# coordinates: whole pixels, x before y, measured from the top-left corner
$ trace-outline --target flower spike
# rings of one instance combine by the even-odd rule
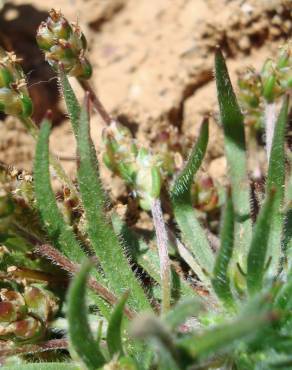
[[[47,20],[41,23],[38,29],[36,39],[39,47],[44,51],[46,59],[53,68],[57,69],[59,63],[61,64],[64,70],[68,75],[80,78],[87,79],[91,77],[92,71],[91,65],[85,56],[85,52],[87,47],[87,41],[79,26],[68,22],[61,12],[52,9],[49,13]]]

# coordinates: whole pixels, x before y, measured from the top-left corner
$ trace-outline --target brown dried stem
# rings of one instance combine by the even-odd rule
[[[13,346],[9,346],[0,344],[0,357],[6,357],[14,355],[25,354],[32,354],[49,351],[54,350],[63,349],[67,349],[68,347],[68,341],[65,339],[55,339],[39,344],[29,344],[17,346],[17,347]]]

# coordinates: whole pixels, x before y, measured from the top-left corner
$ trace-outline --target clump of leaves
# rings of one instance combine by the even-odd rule
[[[203,160],[208,144],[208,120],[204,119],[197,139],[183,169],[169,185],[164,183],[162,158],[135,142],[129,131],[110,116],[92,89],[89,80],[91,69],[85,55],[86,41],[78,26],[70,24],[59,12],[51,11],[48,20],[39,27],[37,40],[49,63],[56,69],[77,144],[77,187],[73,185],[49,150],[50,114],[46,115],[39,131],[23,109],[23,94],[27,92],[23,84],[20,91],[16,80],[3,81],[7,68],[4,62],[0,63],[3,88],[14,91],[15,101],[1,101],[0,108],[8,113],[14,112],[25,123],[36,139],[33,179],[18,175],[11,169],[1,165],[1,242],[5,249],[1,250],[2,286],[0,307],[1,339],[0,356],[6,370],[15,368],[24,369],[199,369],[259,369],[292,368],[291,303],[292,282],[291,257],[292,176],[285,166],[285,133],[291,109],[287,92],[283,95],[282,106],[275,123],[266,111],[266,125],[271,143],[267,150],[268,166],[265,194],[255,221],[251,220],[250,189],[248,174],[244,118],[237,102],[222,53],[218,50],[215,57],[215,76],[230,184],[226,190],[217,252],[200,222],[192,203],[194,178]],[[99,165],[90,134],[90,118],[91,104],[104,120],[104,162],[114,173],[124,179],[139,201],[140,206],[152,214],[155,233],[153,240],[156,247],[149,245],[126,225],[113,211],[109,212],[109,196],[104,192],[99,173]],[[34,343],[19,342],[14,327],[27,316],[51,329],[29,337]],[[168,192],[178,230],[172,230],[165,224],[160,197],[165,187]],[[85,98],[80,106],[66,74],[76,78],[85,90]],[[56,197],[51,184],[50,165],[64,186],[63,198]],[[213,192],[199,199],[204,204],[217,206],[217,194]],[[11,76],[22,75],[19,65],[13,64],[8,70]],[[187,266],[191,279],[184,274],[183,266]],[[7,292],[17,298],[6,301]],[[47,288],[31,285],[41,281]],[[66,293],[69,276],[72,280]],[[61,307],[57,313],[55,301]],[[58,300],[49,290],[59,295]],[[4,268],[11,274],[5,275]]]

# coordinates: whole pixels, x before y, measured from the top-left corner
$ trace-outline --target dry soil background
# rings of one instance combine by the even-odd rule
[[[222,153],[221,132],[216,121],[216,103],[214,83],[212,79],[213,52],[216,45],[221,45],[227,57],[233,80],[236,83],[236,73],[250,64],[260,67],[266,57],[274,55],[277,49],[292,33],[292,0],[62,0],[30,1],[16,0],[6,3],[0,14],[0,42],[8,49],[14,49],[23,59],[23,65],[28,75],[28,81],[35,104],[35,117],[38,122],[48,108],[53,109],[55,125],[51,140],[53,151],[59,155],[67,169],[74,175],[74,163],[70,159],[75,154],[75,143],[58,97],[56,82],[53,74],[35,45],[34,36],[37,25],[46,17],[46,11],[52,7],[61,9],[68,19],[79,21],[89,41],[89,56],[94,68],[93,82],[102,100],[111,113],[129,127],[140,141],[146,144],[159,145],[160,133],[172,126],[179,136],[191,140],[196,136],[199,124],[204,114],[211,114],[211,130],[209,150],[205,168],[213,176],[221,176],[225,169],[225,163]],[[34,147],[33,142],[14,119],[1,117],[0,126],[0,160],[30,170]],[[102,124],[95,115],[92,122],[94,141],[98,145]]]

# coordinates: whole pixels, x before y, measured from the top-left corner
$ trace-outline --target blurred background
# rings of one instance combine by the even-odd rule
[[[60,9],[69,20],[78,21],[87,38],[89,47],[89,58],[94,67],[93,83],[108,110],[132,130],[134,135],[145,145],[159,146],[164,139],[169,139],[170,131],[175,133],[173,146],[187,145],[196,134],[203,115],[211,113],[211,131],[208,155],[205,168],[212,177],[219,178],[225,171],[225,162],[221,140],[221,133],[216,120],[217,107],[213,77],[213,53],[216,45],[221,45],[227,58],[234,85],[241,70],[251,65],[259,69],[266,57],[275,55],[279,46],[292,35],[292,0],[62,0],[30,1],[16,0],[0,2],[0,44],[8,50],[14,50],[22,60],[23,67],[27,75],[28,86],[35,105],[34,118],[39,123],[47,109],[53,109],[54,125],[51,142],[54,151],[62,160],[68,171],[74,173],[74,164],[72,160],[75,150],[75,144],[63,105],[59,98],[56,79],[53,72],[36,46],[35,33],[40,22],[45,19],[50,8]],[[0,123],[0,160],[30,171],[34,147],[32,140],[16,120],[2,115]],[[92,125],[94,133],[94,139],[98,146],[101,125],[98,117],[94,115]],[[82,93],[76,85],[78,96],[82,98]]]

